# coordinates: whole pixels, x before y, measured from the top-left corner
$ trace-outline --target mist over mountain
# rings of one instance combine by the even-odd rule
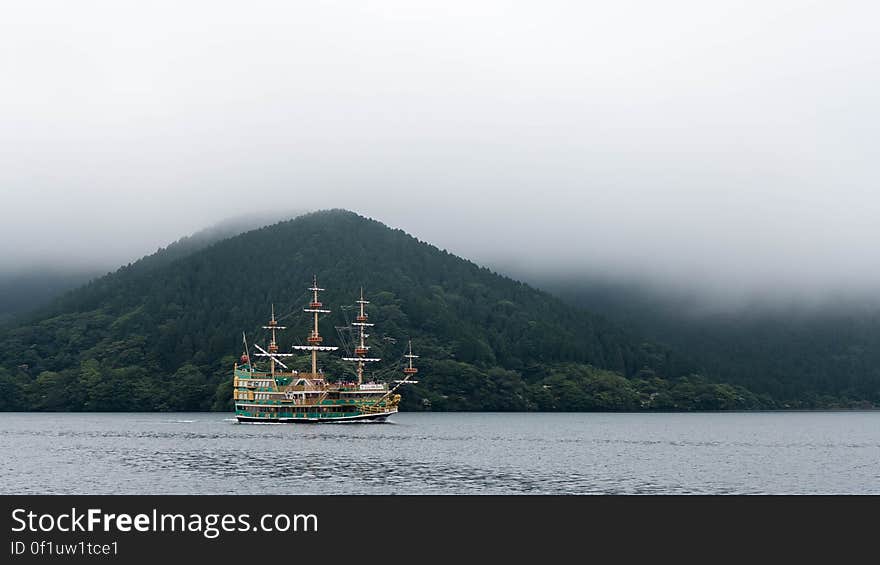
[[[81,260],[69,260],[43,264],[26,263],[6,266],[0,269],[0,324],[8,323],[12,320],[47,304],[53,299],[72,289],[76,288],[101,275],[117,269],[119,265],[109,264],[107,258],[97,259],[88,257]],[[166,263],[190,254],[221,240],[280,220],[296,217],[303,212],[275,212],[268,213],[250,213],[229,218],[177,240],[164,247],[160,247],[156,252],[137,261],[140,269]],[[124,262],[131,264],[134,258],[129,258]]]
[[[784,302],[797,295],[807,302],[840,293],[870,298],[880,288],[878,154],[874,132],[880,129],[880,82],[876,78],[880,4],[868,2],[615,2],[412,2],[295,4],[266,0],[258,10],[242,11],[236,2],[215,1],[209,14],[196,4],[159,3],[148,8],[129,0],[99,0],[83,3],[14,3],[0,25],[0,71],[7,81],[0,93],[0,193],[6,214],[0,226],[0,267],[64,262],[110,270],[221,219],[252,211],[345,207],[384,222],[480,264],[502,263],[539,272],[633,279],[705,294],[708,303],[742,303],[762,294]]]
[[[49,266],[28,268],[25,272],[0,273],[0,326],[19,316],[46,304],[51,300],[66,291],[84,284],[101,273],[98,269],[91,270],[87,267],[66,269]]]

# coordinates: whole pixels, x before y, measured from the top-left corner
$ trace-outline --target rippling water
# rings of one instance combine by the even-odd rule
[[[391,424],[305,425],[238,425],[226,414],[187,413],[161,414],[0,414],[0,493],[169,494],[365,494],[714,493],[837,493],[880,494],[880,412],[818,412],[804,413],[623,414],[529,414],[515,413],[397,414]]]

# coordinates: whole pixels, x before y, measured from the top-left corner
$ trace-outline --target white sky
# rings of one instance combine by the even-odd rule
[[[345,207],[369,215],[464,256],[513,268],[632,274],[652,280],[739,292],[770,287],[809,292],[880,287],[880,144],[880,33],[880,2],[533,1],[167,2],[31,0],[3,6],[0,22],[0,263],[20,266],[45,260],[126,262],[225,217],[259,210]]]

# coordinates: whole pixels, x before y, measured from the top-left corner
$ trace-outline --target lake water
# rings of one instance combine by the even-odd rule
[[[0,493],[143,494],[472,494],[727,493],[880,494],[880,412],[632,414],[462,413],[407,413],[395,415],[390,424],[306,425],[252,425],[235,423],[229,414],[197,413],[60,414],[0,413]]]

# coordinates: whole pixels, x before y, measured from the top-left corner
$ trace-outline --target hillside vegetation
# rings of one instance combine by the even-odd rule
[[[150,256],[70,292],[16,326],[3,331],[0,348],[0,410],[229,410],[232,366],[242,349],[241,331],[265,346],[264,326],[273,303],[282,322],[291,328],[279,337],[282,352],[294,343],[303,343],[309,322],[301,311],[314,273],[327,290],[321,298],[334,312],[321,322],[326,342],[337,345],[346,341],[334,328],[345,325],[360,286],[368,293],[370,319],[377,324],[371,339],[376,355],[386,360],[374,377],[392,379],[408,338],[420,355],[420,383],[404,390],[404,410],[593,410],[758,408],[773,406],[769,397],[758,397],[744,388],[711,381],[695,372],[694,366],[668,349],[635,339],[605,319],[576,308],[530,286],[499,275],[382,224],[347,211],[336,210],[314,213],[245,233],[187,253]],[[322,366],[331,378],[352,369],[330,353]],[[294,358],[291,365],[305,367],[306,358]]]

